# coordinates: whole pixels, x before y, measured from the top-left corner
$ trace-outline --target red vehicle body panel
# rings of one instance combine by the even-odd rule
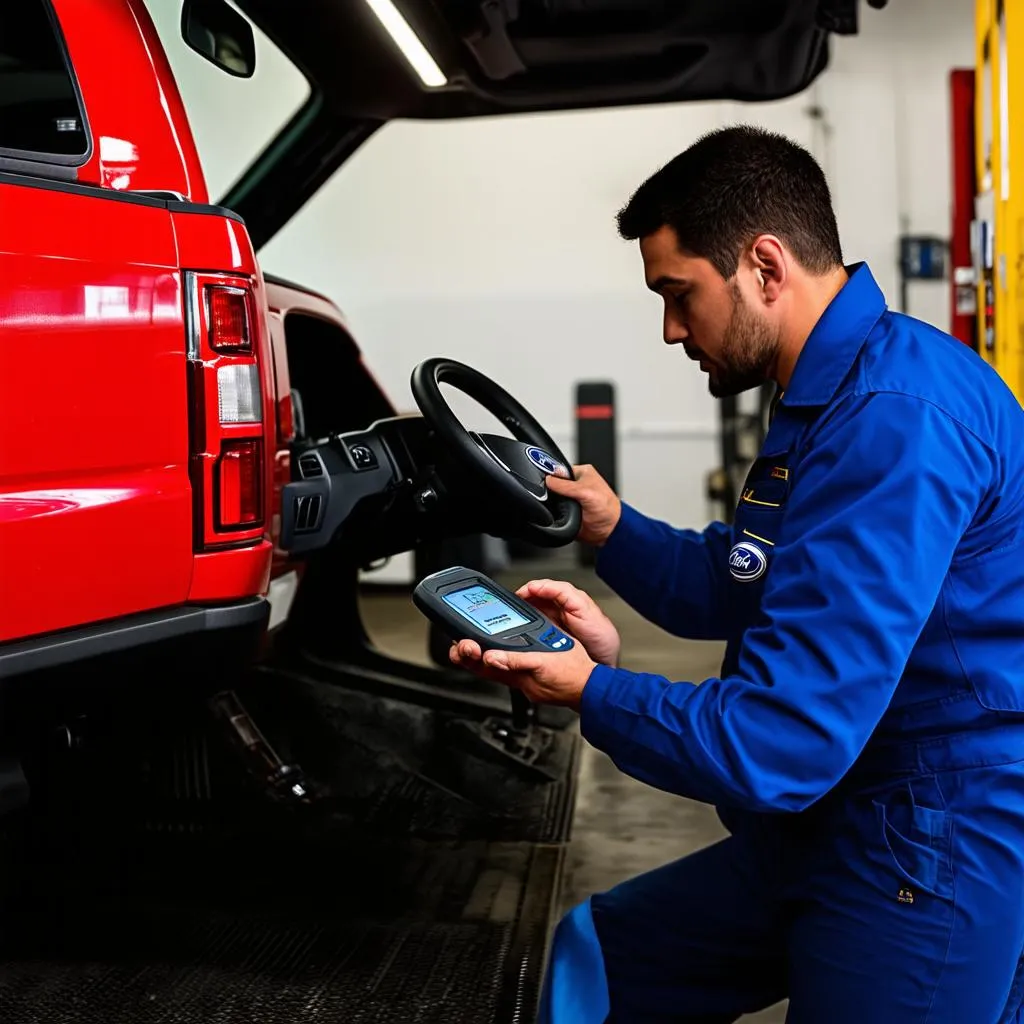
[[[3,183],[0,194],[0,377],[5,383],[0,431],[0,556],[5,584],[0,589],[0,641],[185,601],[192,573],[191,495],[188,485],[188,438],[185,432],[184,328],[174,229],[167,209]],[[125,239],[131,239],[132,260],[125,259]]]
[[[266,594],[270,580],[270,541],[264,541],[258,547],[233,549],[196,555],[188,598],[190,602],[203,603],[224,601],[225,581],[230,581],[230,588],[244,594]]]

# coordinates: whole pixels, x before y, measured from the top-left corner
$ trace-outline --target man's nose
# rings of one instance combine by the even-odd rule
[[[675,344],[680,344],[689,339],[690,333],[686,325],[667,311],[666,312],[663,324],[663,338],[665,343],[670,345]]]

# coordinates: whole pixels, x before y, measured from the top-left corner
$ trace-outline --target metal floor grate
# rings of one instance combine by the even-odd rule
[[[216,850],[203,872],[203,843],[182,842],[179,856],[169,861],[133,863],[126,875],[89,886],[97,861],[64,872],[60,891],[38,879],[35,888],[22,889],[3,918],[0,942],[0,1020],[14,1024],[381,1024],[451,1024],[494,1021],[524,1024],[533,1018],[562,860],[562,848],[526,844],[358,843],[355,850],[335,841],[304,853],[267,849],[246,864],[237,851]],[[276,881],[265,868],[270,864],[282,867]]]
[[[0,851],[0,1024],[472,1024],[528,1024],[534,1017],[572,817],[579,739],[574,731],[540,731],[540,757],[555,781],[538,785],[447,740],[444,716],[329,688],[287,691],[295,706],[280,712],[281,679],[251,697],[258,719],[271,724],[281,751],[298,750],[311,777],[326,783],[326,797],[305,809],[269,804],[199,713],[138,723],[128,712],[110,724],[110,739],[84,748],[75,762],[42,777],[41,799],[31,807],[15,842]]]
[[[52,959],[9,959],[0,963],[0,1019],[21,1024],[193,1024],[391,1022],[427,1024],[455,1021],[497,1021],[504,977],[504,956],[511,944],[512,924],[465,923],[393,925],[349,923],[338,925],[314,922],[241,921],[213,916],[183,920],[158,914],[147,921],[114,918],[107,923],[123,933],[119,942],[107,931],[97,949],[94,936],[85,945],[91,954],[78,958],[72,945]]]

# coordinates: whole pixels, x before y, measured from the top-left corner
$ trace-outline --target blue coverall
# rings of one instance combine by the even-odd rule
[[[581,731],[626,773],[663,790],[716,805],[730,835],[707,849],[595,896],[568,914],[556,930],[543,997],[542,1020],[556,1024],[620,1021],[728,1022],[789,996],[791,1024],[993,1024],[1024,1018],[1024,411],[981,357],[938,330],[889,310],[868,268],[861,263],[826,310],[806,343],[742,493],[733,527],[714,523],[702,533],[671,528],[624,506],[621,520],[599,555],[598,574],[645,617],[680,637],[728,641],[722,674],[697,686],[599,665],[582,696]]]

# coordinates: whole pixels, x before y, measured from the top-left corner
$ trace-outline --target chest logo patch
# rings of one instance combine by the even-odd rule
[[[747,583],[753,582],[761,578],[767,570],[768,564],[767,556],[763,550],[755,544],[747,541],[742,541],[733,546],[729,555],[729,571],[733,578],[740,582]]]

